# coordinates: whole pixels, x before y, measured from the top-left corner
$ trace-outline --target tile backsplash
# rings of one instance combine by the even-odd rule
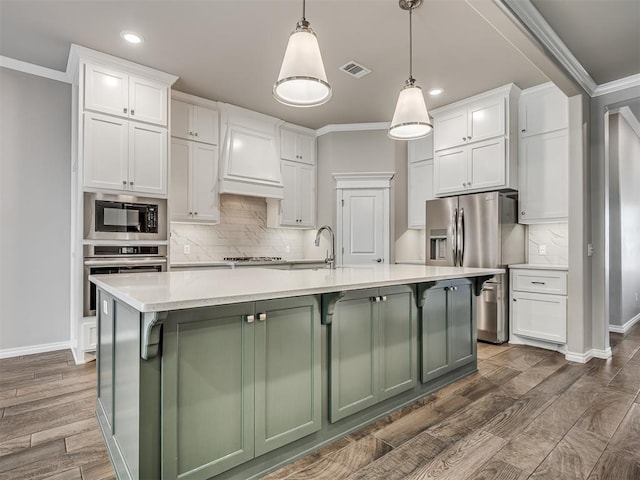
[[[304,259],[305,243],[309,241],[307,232],[293,229],[266,228],[267,212],[267,204],[264,198],[224,194],[220,195],[221,221],[219,225],[171,224],[171,233],[170,250],[172,263],[222,261],[224,257],[237,256],[278,256],[288,259]],[[190,254],[184,254],[184,245],[190,245]]]
[[[556,224],[533,224],[528,226],[527,261],[532,264],[568,265],[568,223],[558,223]],[[546,246],[546,254],[540,254],[540,246]]]

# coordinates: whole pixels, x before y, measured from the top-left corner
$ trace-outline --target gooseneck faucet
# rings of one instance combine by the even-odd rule
[[[318,229],[315,240],[315,246],[318,247],[320,242],[321,233],[325,230],[329,232],[331,239],[331,254],[327,253],[327,258],[326,256],[325,261],[331,269],[336,269],[335,254],[335,238],[334,233],[332,229],[329,225],[324,225]]]

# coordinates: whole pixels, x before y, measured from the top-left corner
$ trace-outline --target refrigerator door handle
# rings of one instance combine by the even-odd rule
[[[465,228],[464,219],[464,208],[460,208],[460,211],[458,216],[457,227],[458,253],[458,263],[461,268],[463,266],[464,254],[464,232]]]
[[[452,216],[452,220],[451,224],[452,228],[452,248],[453,262],[453,266],[457,266],[458,258],[458,234],[457,230],[458,214],[458,209],[456,208]]]

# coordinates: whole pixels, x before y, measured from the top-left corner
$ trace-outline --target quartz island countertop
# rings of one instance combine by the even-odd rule
[[[482,276],[491,276],[504,273],[504,269],[496,269],[383,264],[370,266],[362,265],[338,267],[333,270],[325,268],[320,269],[278,270],[265,268],[165,272],[90,276],[89,280],[116,298],[141,312],[157,312],[245,302],[378,287]]]

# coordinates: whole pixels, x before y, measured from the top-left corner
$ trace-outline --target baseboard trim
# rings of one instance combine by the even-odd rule
[[[592,358],[609,359],[612,355],[610,347],[609,346],[606,350],[598,349],[591,349],[584,353],[583,354],[575,352],[567,352],[565,355],[565,360],[580,363],[588,363]]]
[[[640,314],[638,314],[621,326],[609,324],[609,331],[611,332],[625,334],[637,323],[640,321]]]
[[[8,349],[0,349],[0,359],[9,358],[27,355],[49,352],[68,349],[72,349],[70,342],[60,342],[58,343],[53,343]]]

